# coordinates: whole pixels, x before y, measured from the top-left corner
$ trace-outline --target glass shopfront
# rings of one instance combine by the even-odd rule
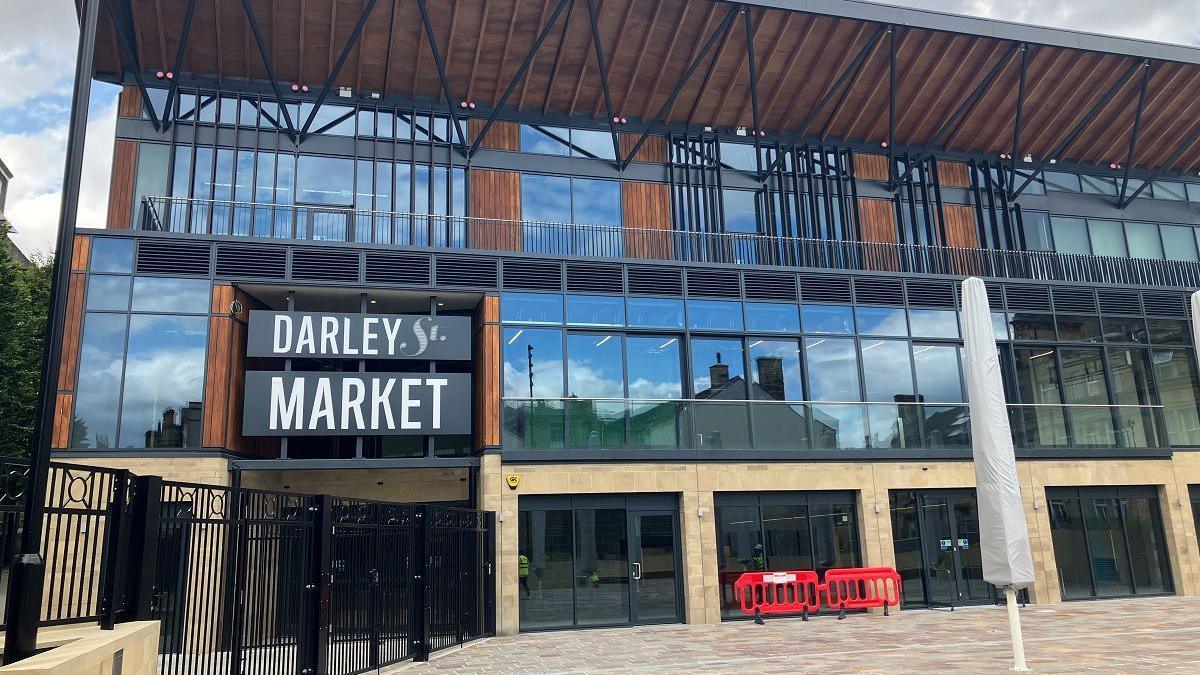
[[[902,604],[911,607],[940,607],[993,602],[996,589],[983,579],[980,545],[978,507],[974,489],[953,490],[897,490],[890,493],[890,509],[896,568],[902,579]]]
[[[682,622],[683,608],[678,506],[674,495],[605,495],[526,497],[520,499],[518,569],[521,631],[565,628]]]
[[[1052,537],[1061,592],[1064,600],[1121,596],[1172,593],[1173,589],[1157,491],[1152,487],[1111,487],[1107,488],[1047,488],[1047,495]]]
[[[861,566],[861,556],[857,533],[856,500],[853,492],[832,492],[718,493],[715,497],[717,532],[717,556],[722,618],[744,618],[732,587],[742,573],[750,571],[779,571],[812,570],[821,575],[828,569]]]

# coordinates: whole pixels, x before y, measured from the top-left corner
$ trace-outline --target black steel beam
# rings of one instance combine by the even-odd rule
[[[802,136],[804,130],[820,113],[847,80],[855,75],[863,66],[867,57],[881,37],[887,32],[892,31],[892,26],[880,26],[868,41],[860,50],[835,81],[822,96],[814,107],[801,122],[794,136],[794,140],[798,141]]]
[[[539,34],[538,34],[525,58],[505,89],[468,151],[468,155],[473,154],[478,148],[524,75],[569,0],[559,0],[557,5]]]
[[[251,0],[242,0],[243,7],[269,78],[271,85],[287,128],[287,134],[294,143],[298,141],[297,134],[275,72],[274,67],[261,30],[251,6]]]
[[[133,74],[141,95],[143,107],[149,114],[155,129],[161,131],[163,127],[159,117],[153,109],[143,75],[140,61],[136,52],[136,47],[133,43],[132,22],[126,28],[121,21],[111,0],[103,0],[107,9],[116,32],[117,41],[124,58],[125,68]],[[128,19],[132,21],[132,14],[127,14]]]
[[[1130,203],[1146,189],[1150,186],[1151,182],[1160,178],[1168,174],[1172,166],[1177,162],[1184,152],[1200,140],[1200,125],[1197,125],[1181,144],[1177,145],[1175,151],[1162,164],[1160,168],[1149,175],[1141,186],[1126,199],[1126,206]]]
[[[1149,59],[1143,61],[1143,76],[1138,99],[1133,126],[1130,137],[1117,203],[1119,208],[1124,208],[1128,205],[1125,201],[1130,173],[1139,136],[1143,114],[1146,95],[1152,69]]]
[[[317,99],[299,132],[299,142],[302,143],[306,137],[313,121],[326,100],[350,52],[358,40],[366,21],[377,3],[377,0],[367,0],[360,15],[339,56],[329,73]],[[433,44],[434,56],[441,70],[441,65],[436,46]],[[424,0],[417,0],[424,18]],[[433,41],[431,31],[429,40]]]
[[[18,553],[12,561],[6,594],[4,664],[13,664],[37,653],[37,638],[46,568],[41,548],[53,432],[53,426],[57,405],[57,386],[65,329],[71,258],[75,235],[86,134],[100,0],[83,0],[69,123],[60,211],[46,328],[44,341],[37,416],[34,423],[34,445],[30,449]]]
[[[732,5],[721,23],[708,38],[699,52],[677,82],[667,98],[653,117],[629,153],[621,162],[621,168],[627,166],[673,104],[686,84],[717,41],[718,37],[723,34],[732,23],[740,9],[739,5]]]
[[[1025,99],[1026,89],[1028,54],[1028,44],[1022,43],[1020,69],[1015,115],[1012,151],[1010,159],[1010,166],[1005,188],[1011,201],[1013,194],[1013,190],[1015,182],[1017,157],[1021,156],[1021,134],[1023,118],[1023,107]]]
[[[462,124],[455,107],[457,104],[449,85],[445,67],[429,17],[425,0],[417,0],[424,28],[438,72],[442,90],[447,102],[448,111],[464,154],[469,151],[469,146],[462,128]],[[371,0],[372,4],[376,0]]]
[[[762,158],[759,149],[762,128],[761,123],[758,90],[758,78],[755,54],[755,34],[748,6],[743,5],[746,46],[746,54],[748,63],[750,95],[751,99],[752,119],[756,150],[756,157]]]
[[[196,5],[196,0],[189,0],[181,30],[180,40],[177,49],[173,69],[169,72],[173,74],[164,106],[163,117],[163,131],[167,130],[172,122],[172,113],[174,101],[177,95],[180,77],[178,75],[182,67],[188,38]]]
[[[592,33],[592,40],[597,61],[610,132],[614,149],[614,161],[619,163],[621,158],[620,143],[615,121],[608,78],[607,65],[603,50],[594,0],[587,0],[590,25]]]
[[[889,78],[888,93],[888,111],[887,154],[889,181],[889,187],[894,187],[896,182],[894,178],[895,169],[894,154],[895,145],[894,140],[895,133],[896,55],[896,30],[894,26],[888,26],[887,30],[889,37],[889,63],[888,74]]]
[[[946,119],[931,138],[928,145],[933,146],[941,145],[941,138],[953,129],[954,132],[947,137],[947,142],[958,132],[958,128],[978,103],[994,81],[1005,68],[1022,44],[1014,42],[999,60],[992,67],[985,76],[976,86],[968,97],[961,102],[950,117]],[[945,152],[947,148],[942,144],[942,151]]]

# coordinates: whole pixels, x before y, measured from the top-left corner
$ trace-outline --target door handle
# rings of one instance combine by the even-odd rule
[[[633,562],[633,573],[632,580],[641,580],[642,576],[641,563],[639,562]]]

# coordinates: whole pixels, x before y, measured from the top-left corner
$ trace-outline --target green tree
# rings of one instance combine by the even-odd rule
[[[37,400],[43,354],[43,348],[52,273],[52,259],[48,256],[34,256],[29,266],[21,265],[8,256],[9,225],[0,219],[0,455],[27,455],[32,446],[34,421],[37,414]]]

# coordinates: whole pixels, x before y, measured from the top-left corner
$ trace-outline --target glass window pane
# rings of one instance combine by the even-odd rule
[[[1102,317],[1105,340],[1111,342],[1131,342],[1145,344],[1148,340],[1145,323],[1142,319],[1131,317],[1107,317]]]
[[[1014,340],[1052,341],[1056,339],[1054,317],[1048,314],[1014,313],[1011,320],[1012,335]]]
[[[1177,201],[1186,200],[1186,191],[1185,186],[1182,182],[1162,181],[1152,181],[1153,197],[1157,199],[1173,200]]]
[[[1132,591],[1129,561],[1121,515],[1120,500],[1115,498],[1084,498],[1082,504],[1085,524],[1088,536],[1088,548],[1093,568],[1096,596],[1130,595]]]
[[[959,347],[951,345],[927,345],[913,344],[913,353],[917,384],[917,393],[921,402],[932,403],[953,403],[965,401],[960,370]]]
[[[620,185],[619,181],[607,180],[572,178],[571,182],[572,200],[572,216],[569,222],[610,226],[618,226],[622,223]]]
[[[127,316],[123,314],[87,314],[84,325],[79,360],[79,371],[88,375],[79,379],[69,444],[70,448],[116,448],[117,434],[117,417],[120,398]]]
[[[627,309],[627,322],[630,327],[666,328],[684,328],[684,309],[682,300],[666,298],[630,297],[626,299]]]
[[[693,398],[702,399],[745,400],[747,394],[744,367],[743,345],[741,339],[691,339],[691,368]]]
[[[1151,406],[1153,399],[1150,372],[1149,351],[1143,348],[1118,347],[1107,349],[1109,367],[1111,371],[1113,404],[1123,406]],[[1123,447],[1162,447],[1166,438],[1160,438],[1155,410],[1148,407],[1123,407],[1113,409],[1118,419],[1118,442]]]
[[[109,272],[128,273],[132,270],[134,239],[110,237],[93,237],[90,264],[92,272]]]
[[[88,282],[86,309],[91,310],[127,310],[129,303],[130,278],[126,276],[98,275],[91,275]]]
[[[504,393],[505,397],[558,398],[563,396],[563,356],[562,331],[554,329],[515,328],[504,328],[504,356],[503,375]]]
[[[758,231],[756,203],[756,192],[751,190],[725,189],[721,192],[724,209],[724,221],[725,231],[732,232],[753,233]]]
[[[811,546],[812,536],[809,526],[807,505],[802,504],[793,505],[765,505],[761,507],[763,528],[766,542],[766,570],[813,570],[813,563]]]
[[[913,337],[931,337],[954,338],[959,337],[958,317],[957,312],[950,310],[922,309],[909,309],[909,320]]]
[[[1163,415],[1169,443],[1173,446],[1200,446],[1200,417],[1198,413],[1200,382],[1197,378],[1191,350],[1177,349],[1155,349],[1152,353],[1155,383],[1157,387],[1159,402],[1163,407]]]
[[[576,509],[575,514],[575,603],[576,625],[583,626],[623,623],[630,621],[629,602],[629,568],[626,526],[626,509]]]
[[[1115,182],[1112,178],[1084,175],[1079,176],[1083,194],[1096,194],[1112,196],[1117,196],[1117,188]],[[1135,181],[1130,181],[1132,189],[1136,190]]]
[[[700,300],[688,300],[687,304],[689,328],[705,330],[743,330],[742,319],[741,303],[734,301]]]
[[[1163,258],[1163,251],[1162,242],[1159,237],[1159,229],[1156,224],[1148,223],[1132,223],[1126,223],[1126,234],[1128,242],[1130,256],[1136,258],[1159,259]]]
[[[207,341],[207,317],[192,317],[149,315],[132,315],[129,326],[128,352],[125,368],[119,445],[126,448],[199,447],[201,438],[204,376]]]
[[[1194,228],[1190,226],[1168,225],[1162,225],[1160,230],[1166,259],[1175,260],[1196,261],[1200,259],[1197,254],[1197,248]]]
[[[1069,445],[1065,418],[1062,408],[1055,404],[1062,403],[1054,349],[1047,347],[1014,349],[1017,397],[1022,404],[1051,404],[1047,405],[1023,405],[1015,408],[1014,427],[1014,440],[1025,447],[1064,447]]]
[[[567,339],[568,357],[568,385],[567,396],[574,398],[624,398],[624,379],[621,335],[610,334],[569,334]]]
[[[571,155],[577,157],[592,157],[611,160],[615,159],[614,147],[611,133],[607,131],[572,129],[570,133],[571,149]]]
[[[871,340],[863,339],[861,353],[866,391],[866,401],[907,402],[913,401],[913,377],[908,342],[895,340]]]
[[[1007,315],[1002,312],[992,312],[991,317],[994,335],[996,340],[1001,341],[1006,341],[1011,339]]]
[[[1067,315],[1057,315],[1056,320],[1059,333],[1059,339],[1063,341],[1100,343],[1102,337],[1099,317],[1091,316]]]
[[[502,321],[516,323],[551,323],[558,324],[563,322],[563,296],[556,294],[528,293],[504,293],[501,297]]]
[[[1080,180],[1077,174],[1047,171],[1044,174],[1044,183],[1047,189],[1053,191],[1076,192],[1080,192]]]
[[[1121,257],[1128,255],[1124,234],[1121,222],[1115,221],[1088,219],[1088,229],[1092,246],[1092,252],[1096,255],[1101,255]]]
[[[600,326],[624,326],[624,302],[622,298],[590,295],[567,295],[566,299],[567,303],[567,323],[571,325]]]
[[[798,342],[793,340],[770,340],[752,339],[749,345],[750,362],[755,400],[804,401],[799,348]]]
[[[759,507],[755,505],[741,506],[723,506],[718,504],[716,508],[717,550],[718,574],[720,581],[722,616],[726,618],[745,617],[732,586],[745,571],[766,571],[766,561],[762,538]]]
[[[908,325],[904,308],[860,307],[855,308],[858,330],[860,334],[869,335],[908,336]]]
[[[570,509],[556,510],[523,510],[519,512],[517,571],[519,582],[520,624],[523,630],[572,626],[574,622],[573,515]]]
[[[1023,211],[1021,215],[1024,230],[1025,240],[1027,250],[1054,251],[1053,240],[1051,234],[1050,217],[1048,213],[1032,211]]]
[[[1051,225],[1055,250],[1060,253],[1077,254],[1091,254],[1086,223],[1084,219],[1078,218],[1058,217],[1051,217]]]
[[[803,331],[809,333],[854,334],[854,322],[851,307],[831,305],[806,305],[801,307]]]
[[[753,172],[758,171],[758,165],[755,156],[755,146],[751,144],[720,141],[720,156],[722,164],[738,170]]]
[[[571,223],[571,180],[566,177],[546,176],[530,174],[521,174],[521,207],[523,219],[553,223]],[[527,237],[531,234],[527,231]]]
[[[148,197],[162,197],[168,194],[167,178],[169,171],[169,145],[141,142],[138,148],[137,171],[134,191],[132,216],[135,221],[128,226],[137,229],[143,214],[143,202]]]
[[[675,337],[657,336],[627,336],[626,342],[628,369],[628,397],[636,399],[677,399],[683,397],[680,348],[679,339]]]
[[[134,279],[132,307],[133,311],[160,312],[209,313],[210,282],[206,279],[191,279],[148,277],[138,277]]]
[[[296,195],[296,202],[303,204],[342,206],[349,207],[353,205],[354,161],[350,159],[307,155],[301,155],[298,161]]]
[[[787,303],[745,302],[746,326],[747,330],[754,331],[779,332],[799,332],[800,324],[798,307],[794,304]]]
[[[1138,594],[1157,594],[1166,593],[1172,590],[1167,551],[1163,538],[1159,500],[1151,498],[1132,498],[1123,500],[1125,528],[1130,550],[1134,586]]]
[[[857,352],[854,340],[834,338],[810,338],[805,340],[805,362],[810,390],[809,399],[816,401],[861,401],[858,374]]]
[[[1110,402],[1101,349],[1084,349],[1062,348],[1060,353],[1064,390],[1064,402],[1089,406],[1108,406]],[[1107,407],[1073,407],[1069,409],[1071,433],[1076,447],[1093,446],[1112,447],[1116,444],[1112,413]]]
[[[1186,183],[1186,190],[1189,201],[1196,202],[1200,202],[1200,183]]]
[[[565,156],[569,156],[569,140],[570,130],[566,128],[545,126],[538,126],[524,124],[520,126],[520,148],[521,152]]]
[[[1170,344],[1191,345],[1190,323],[1185,320],[1150,318],[1147,322],[1149,339],[1152,344]]]
[[[1092,593],[1091,573],[1080,499],[1049,499],[1048,503],[1052,538],[1061,591],[1064,599],[1074,599],[1090,597]]]

